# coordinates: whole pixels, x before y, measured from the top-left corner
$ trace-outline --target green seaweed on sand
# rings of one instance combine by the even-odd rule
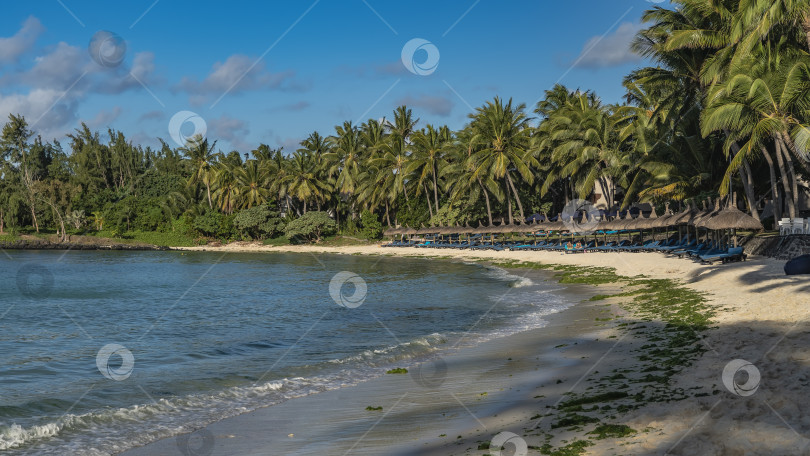
[[[408,373],[408,370],[405,368],[396,368],[386,371],[386,374],[404,374]]]
[[[685,390],[672,385],[672,378],[689,366],[706,351],[699,333],[710,329],[717,308],[709,304],[703,294],[684,286],[675,279],[652,279],[641,275],[632,277],[620,275],[612,268],[545,264],[511,261],[493,264],[505,268],[530,268],[552,272],[556,281],[566,284],[609,285],[617,292],[596,294],[589,301],[610,300],[629,314],[611,319],[595,318],[599,322],[611,321],[609,328],[620,336],[619,341],[627,337],[640,339],[645,342],[633,352],[637,362],[632,369],[614,370],[610,375],[604,376],[595,371],[583,380],[587,393],[569,393],[567,399],[556,406],[547,406],[548,413],[535,415],[532,419],[550,418],[541,429],[551,430],[565,428],[568,436],[573,432],[582,439],[569,443],[553,433],[548,435],[540,453],[559,456],[582,454],[592,443],[588,440],[621,439],[638,432],[626,425],[604,423],[605,419],[616,421],[629,411],[651,402],[668,402],[709,394],[701,388]]]
[[[367,406],[365,410],[370,411],[382,411],[383,407],[381,406],[374,407],[372,406]]]
[[[555,450],[550,444],[546,443],[539,450],[541,454],[552,456],[577,456],[583,454],[586,448],[593,445],[593,443],[586,440],[577,440]]]
[[[608,424],[599,424],[594,430],[586,433],[590,435],[595,435],[594,439],[618,438],[625,437],[636,433],[637,431],[626,425]]]

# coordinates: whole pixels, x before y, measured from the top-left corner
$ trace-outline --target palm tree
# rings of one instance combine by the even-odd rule
[[[236,177],[242,199],[242,207],[250,208],[264,204],[270,196],[269,181],[269,176],[268,167],[263,165],[256,159],[246,160],[244,166],[236,169]]]
[[[481,147],[477,152],[478,167],[486,169],[493,180],[503,179],[508,197],[510,190],[516,201],[521,218],[525,220],[524,210],[512,175],[514,171],[530,185],[534,179],[531,168],[540,164],[529,149],[531,129],[528,124],[529,120],[525,113],[525,103],[513,107],[511,98],[505,105],[499,97],[495,97],[494,101],[488,102],[482,107],[476,108],[476,112],[470,115],[472,129],[474,133],[474,141]],[[509,222],[513,222],[511,204],[508,204]]]
[[[341,126],[335,126],[336,135],[330,138],[330,152],[324,157],[328,165],[328,174],[335,178],[335,189],[340,196],[351,198],[356,193],[358,182],[357,178],[360,173],[363,160],[362,154],[362,146],[357,128],[353,126],[351,122],[347,121]]]
[[[316,163],[313,156],[306,149],[302,149],[295,152],[292,157],[288,171],[288,193],[302,203],[303,213],[307,213],[307,202],[311,199],[316,199],[320,198],[322,191],[322,183],[318,176]]]
[[[709,97],[709,104],[702,117],[702,128],[704,135],[717,131],[727,131],[730,135],[726,145],[727,151],[731,146],[731,142],[741,142],[740,150],[731,161],[720,187],[721,194],[727,194],[730,175],[742,166],[743,160],[755,156],[764,148],[774,146],[788,210],[791,218],[797,216],[798,188],[792,157],[801,156],[794,140],[807,141],[804,133],[810,128],[802,118],[810,101],[810,68],[807,62],[798,61],[782,65],[758,75],[750,75],[751,69],[742,69],[727,81],[715,87]]]
[[[232,161],[224,161],[216,165],[212,173],[213,177],[212,182],[213,189],[212,197],[217,203],[218,209],[226,214],[230,215],[240,203],[240,188],[237,175],[241,167]]]
[[[488,172],[487,168],[480,166],[477,161],[481,158],[480,154],[475,153],[477,147],[472,130],[468,126],[458,133],[451,152],[454,156],[448,165],[444,167],[440,173],[448,182],[452,182],[450,190],[450,198],[451,202],[465,201],[466,206],[471,207],[478,203],[483,194],[488,220],[488,225],[492,225],[493,221],[490,195],[494,196],[498,202],[502,202],[504,198],[503,190]]]
[[[394,112],[394,123],[386,122],[386,124],[391,133],[399,136],[404,141],[408,143],[411,135],[414,131],[415,127],[419,120],[413,118],[412,110],[403,105],[396,108]]]
[[[197,185],[201,183],[205,186],[208,204],[210,209],[213,209],[211,186],[213,175],[213,167],[221,155],[214,152],[216,141],[209,145],[208,139],[200,135],[196,135],[188,140],[187,144],[181,149],[184,154],[192,163],[192,174],[189,180],[189,185]]]
[[[407,169],[407,173],[416,175],[420,186],[424,185],[425,180],[431,180],[434,206],[438,211],[439,205],[439,184],[438,179],[440,170],[445,164],[444,156],[451,139],[449,131],[445,125],[437,129],[430,124],[424,129],[418,131],[412,135],[412,151]],[[427,193],[426,197],[431,198]]]

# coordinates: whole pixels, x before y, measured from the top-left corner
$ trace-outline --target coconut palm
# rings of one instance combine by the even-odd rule
[[[475,114],[470,114],[472,130],[474,134],[474,142],[481,147],[476,152],[478,166],[487,169],[491,178],[495,180],[503,179],[507,196],[512,192],[516,202],[521,219],[526,220],[522,203],[513,179],[513,172],[530,185],[535,180],[531,168],[540,165],[530,149],[531,130],[528,123],[529,119],[525,113],[525,103],[513,107],[511,98],[505,105],[499,97],[495,99],[476,109]],[[511,204],[507,204],[509,222],[513,222]]]
[[[247,208],[264,204],[270,196],[269,182],[270,178],[267,166],[263,166],[259,160],[253,159],[245,161],[244,166],[236,169],[236,177],[242,202],[242,207]]]
[[[807,150],[807,133],[810,129],[803,117],[810,105],[810,68],[805,60],[784,64],[759,74],[750,74],[751,69],[741,69],[726,82],[716,85],[709,97],[709,104],[702,117],[702,128],[704,135],[714,131],[729,131],[729,138],[725,149],[730,150],[732,141],[743,144],[730,163],[720,187],[721,195],[727,192],[730,175],[742,166],[743,160],[758,155],[763,148],[774,147],[788,211],[791,217],[795,217],[797,212],[798,193],[797,182],[793,164],[793,156],[802,156],[800,150]]]
[[[185,146],[181,150],[184,154],[192,163],[192,174],[188,182],[191,185],[197,185],[201,183],[205,186],[207,199],[210,209],[213,209],[211,185],[214,174],[213,168],[221,154],[213,152],[217,142],[215,141],[209,145],[208,139],[200,135],[196,135],[188,140]]]
[[[231,160],[226,160],[217,164],[214,168],[212,174],[212,198],[216,203],[219,210],[228,215],[232,214],[236,208],[240,205],[241,189],[237,176],[242,168]]]
[[[433,206],[437,211],[439,207],[439,172],[445,163],[444,157],[451,139],[450,133],[446,126],[437,129],[430,124],[424,129],[415,132],[412,136],[411,153],[407,173],[415,175],[419,186],[424,186],[426,181],[430,182],[433,199]]]

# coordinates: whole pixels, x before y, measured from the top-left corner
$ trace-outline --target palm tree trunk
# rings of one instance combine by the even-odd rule
[[[430,217],[433,218],[433,211],[431,205],[430,199],[430,195],[426,186],[423,181],[423,189],[425,193],[426,198],[429,210]]]
[[[748,161],[744,159],[743,164],[739,171],[743,187],[746,197],[750,214],[758,221],[760,221],[760,216],[758,211],[756,208],[756,203],[750,167]]]
[[[761,151],[767,163],[769,168],[770,180],[773,203],[773,210],[775,223],[781,219],[782,210],[781,203],[781,197],[778,189],[778,185],[773,160],[770,154],[765,146],[761,146]]]
[[[505,179],[506,189],[506,199],[508,215],[509,224],[513,224],[513,219],[511,201],[511,190],[508,185],[508,180]]]
[[[435,163],[433,166],[433,184],[434,196],[435,206],[438,212],[439,207],[438,196],[437,173],[436,174]]]
[[[492,215],[490,201],[489,197],[488,192],[481,182],[480,178],[476,178],[483,191],[485,198],[487,210],[488,220],[490,227],[492,224]]]
[[[509,172],[507,171],[506,175],[509,185],[514,193],[518,207],[519,213],[522,220],[525,221],[525,216],[522,204],[515,186],[512,180]]]
[[[790,218],[795,218],[798,205],[798,198],[799,194],[798,189],[798,182],[795,173],[795,169],[788,144],[792,141],[788,140],[783,132],[780,137],[780,141],[782,145],[782,151],[784,155],[787,169],[790,176],[791,184],[791,189],[793,213]]]
[[[389,212],[389,204],[387,200],[386,199],[385,206],[385,213],[388,227],[390,228],[391,226],[391,222]]]
[[[213,209],[212,199],[211,198],[210,185],[207,181],[205,184],[206,185],[207,195],[207,199],[209,204],[209,208],[212,209]]]
[[[785,204],[787,207],[790,219],[795,217],[795,207],[793,204],[793,199],[791,189],[792,188],[789,181],[789,176],[786,168],[786,164],[783,156],[783,152],[781,143],[776,137],[775,140],[777,162],[780,172],[783,187],[785,194]]]

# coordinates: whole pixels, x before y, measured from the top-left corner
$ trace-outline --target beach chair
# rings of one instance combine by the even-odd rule
[[[804,219],[791,219],[790,226],[788,230],[790,235],[797,234],[803,234],[804,224]]]
[[[670,245],[657,247],[656,251],[657,250],[661,252],[668,253],[681,248],[687,248],[694,241],[691,241],[687,238],[685,238],[680,241],[677,241]]]
[[[669,254],[677,254],[681,253],[686,250],[697,247],[698,245],[698,241],[696,240],[691,240],[685,245],[670,249],[666,250],[665,252]]]
[[[791,228],[792,227],[791,220],[790,218],[782,218],[778,223],[779,230],[779,234],[782,236],[789,234],[790,234]]]
[[[619,251],[624,248],[631,245],[631,241],[627,240],[623,240],[618,243],[618,244],[608,247],[602,250],[609,252],[614,252]]]
[[[699,258],[702,255],[710,255],[722,253],[726,250],[716,247],[713,243],[707,244],[701,249],[690,250],[686,251],[686,256],[695,259]]]
[[[701,263],[708,264],[718,261],[725,263],[733,261],[745,261],[747,255],[743,253],[743,247],[734,247],[722,252],[701,255],[699,256]]]
[[[682,249],[677,250],[672,253],[677,255],[679,258],[689,254],[693,252],[701,251],[705,249],[707,244],[704,242],[702,242],[688,248]]]
[[[592,250],[596,251],[603,252],[612,247],[616,247],[617,243],[616,241],[612,241],[600,246],[595,246]]]

